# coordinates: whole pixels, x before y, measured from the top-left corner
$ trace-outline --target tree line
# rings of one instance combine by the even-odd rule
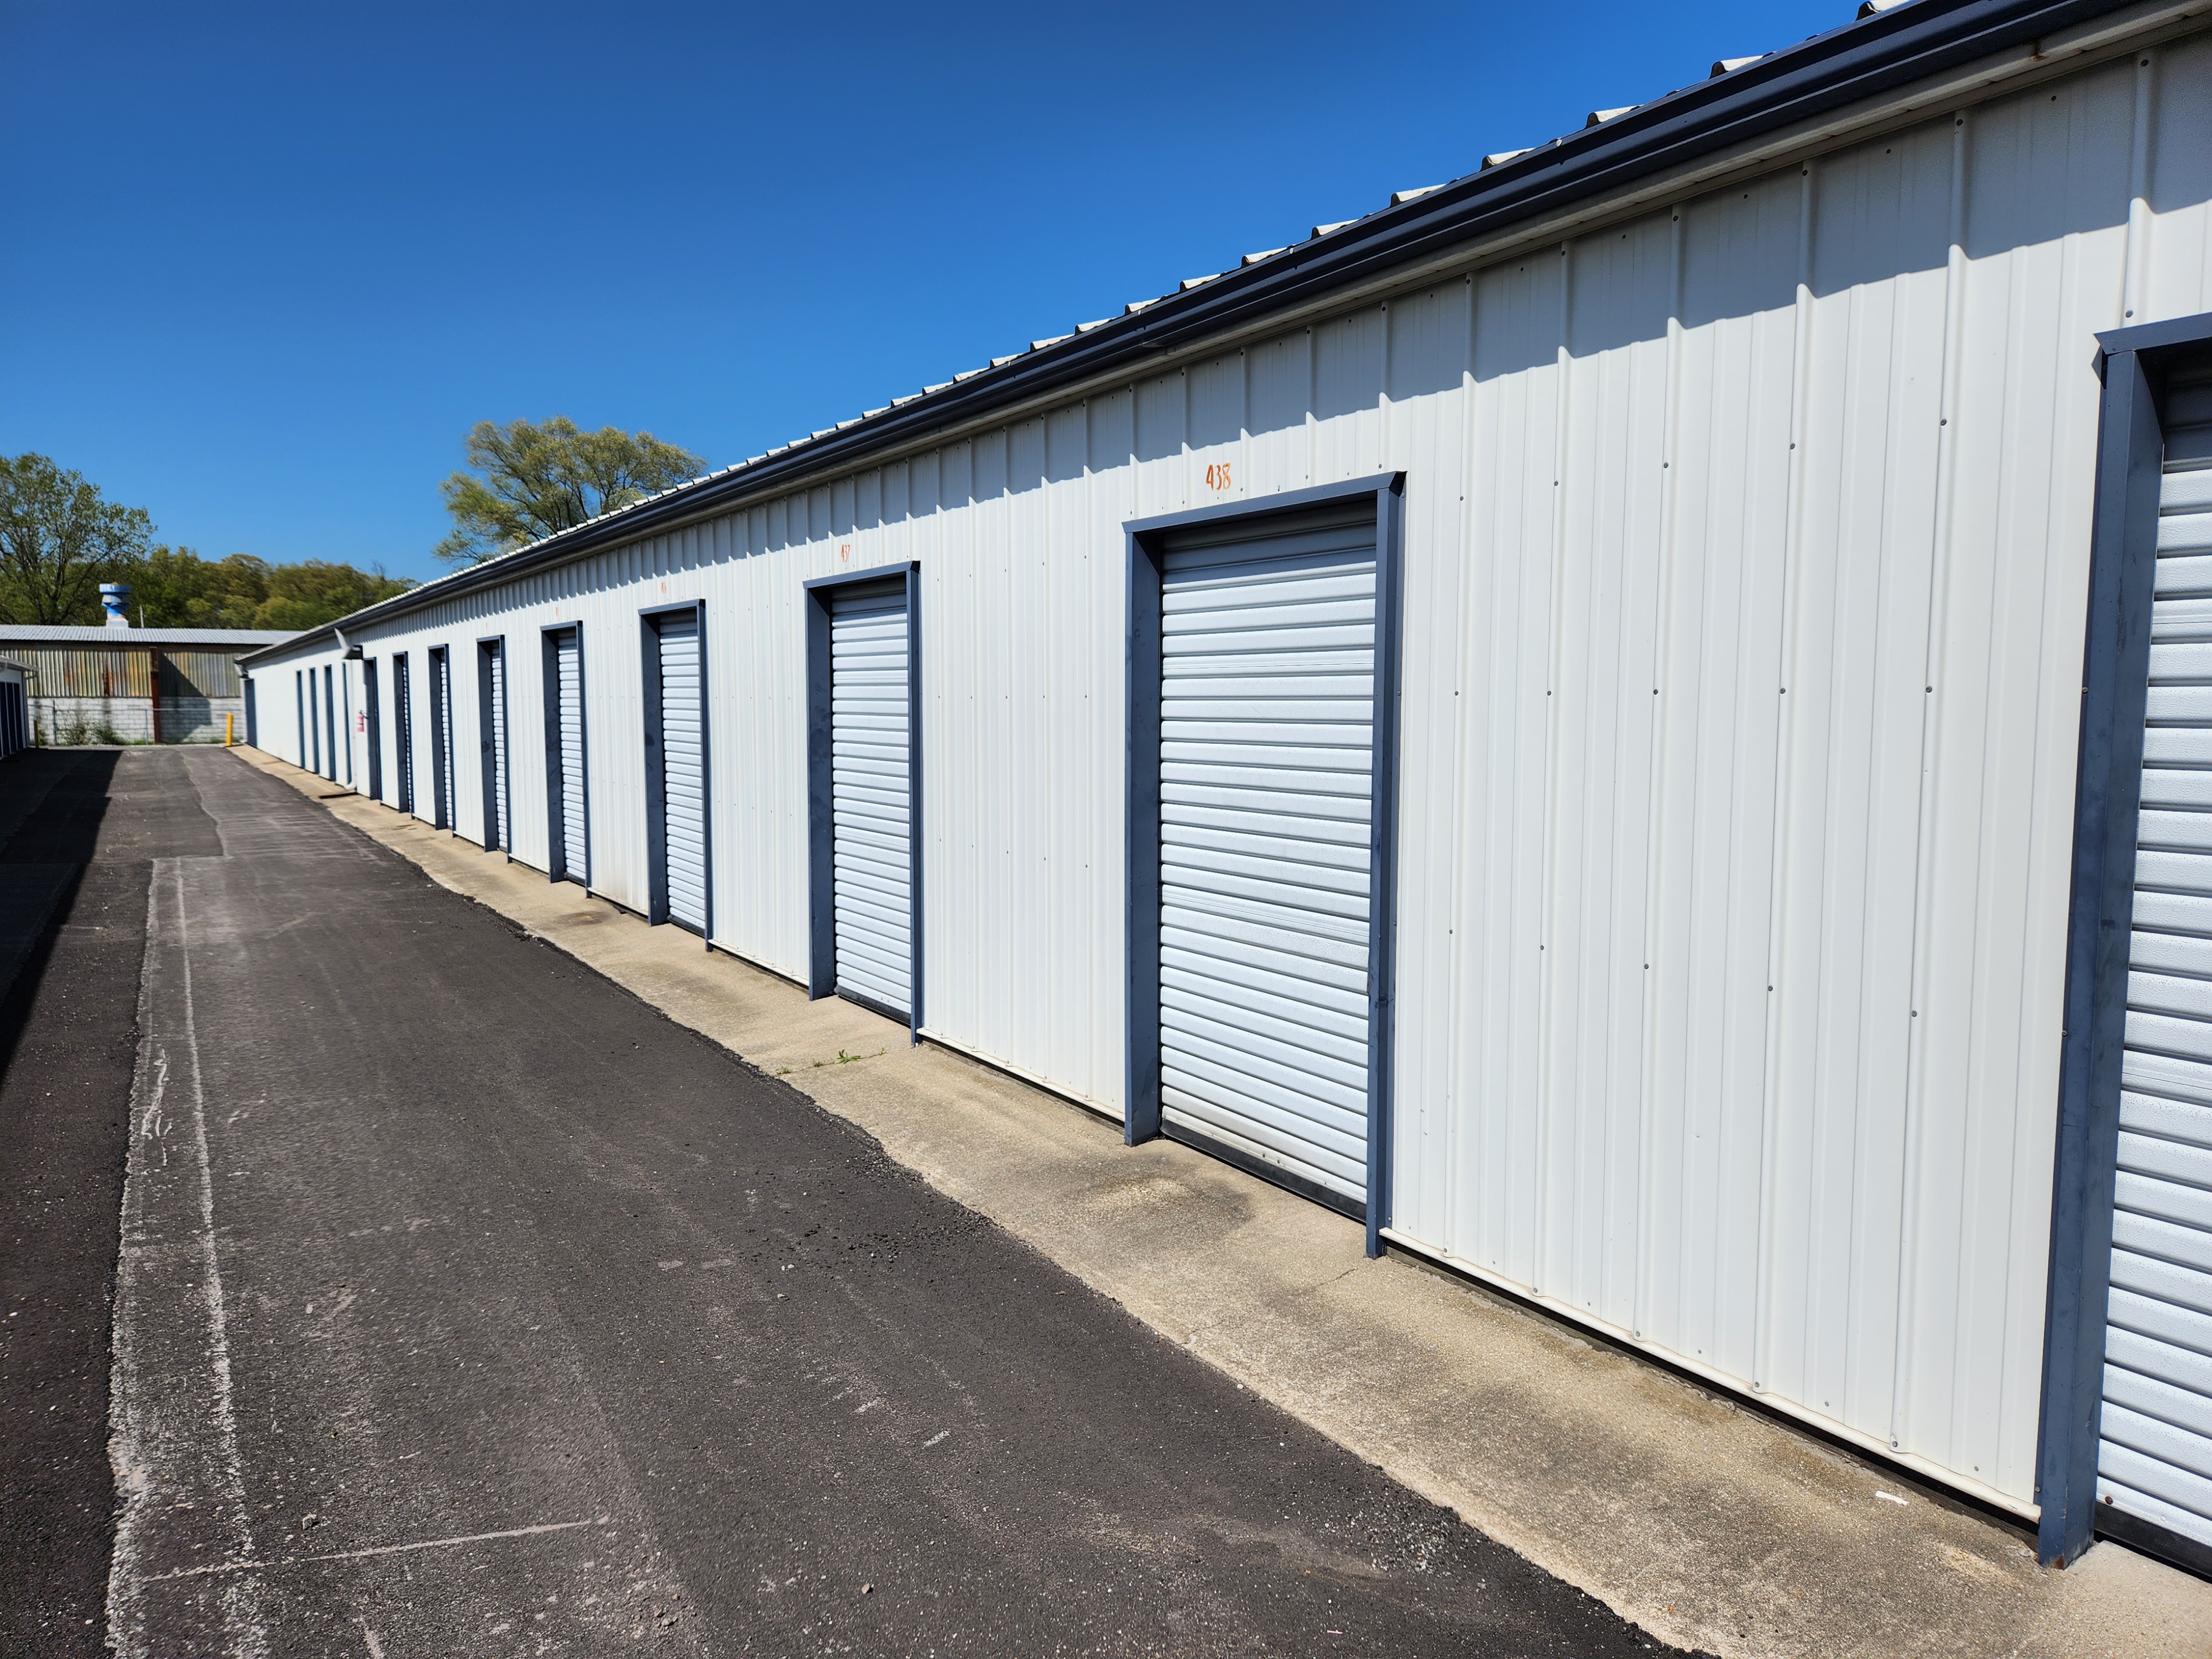
[[[415,586],[372,568],[319,559],[277,565],[243,553],[210,560],[186,547],[157,544],[147,511],[108,501],[97,486],[41,454],[0,456],[0,623],[95,625],[104,618],[98,588],[108,581],[130,585],[131,622],[149,627],[299,630],[319,626]],[[441,562],[458,567],[479,563],[683,483],[703,471],[702,457],[642,432],[631,434],[612,426],[589,432],[559,416],[544,422],[478,422],[465,441],[471,471],[456,471],[440,486],[455,529],[432,550]]]
[[[131,621],[147,627],[295,630],[314,627],[407,589],[412,583],[341,562],[316,560],[277,565],[243,553],[212,561],[188,548],[155,544],[153,523],[145,510],[108,501],[97,486],[41,454],[0,456],[0,622],[16,624],[98,625],[105,617],[98,587],[107,581],[131,586]]]

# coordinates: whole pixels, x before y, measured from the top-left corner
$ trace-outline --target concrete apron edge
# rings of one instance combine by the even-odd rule
[[[1392,1433],[1395,1421],[1348,1375],[1337,1392],[1306,1383],[1267,1356],[1303,1334],[1254,1296],[1224,1319],[1196,1318],[1194,1285],[1167,1262],[1102,1274],[1058,1221],[979,1185],[962,1160],[963,1134],[993,1133],[986,1109],[933,1121],[895,1139],[845,1101],[845,1077],[825,1096],[759,1051],[745,1052],[694,1011],[496,901],[493,870],[478,881],[460,860],[486,858],[484,848],[269,755],[240,749],[240,759],[282,780],[454,892],[556,949],[875,1139],[888,1156],[1018,1238],[1150,1327],[1470,1525],[1668,1643],[1734,1656],[1920,1653],[2134,1654],[2151,1631],[2168,1632],[2162,1651],[2212,1656],[2212,1586],[2105,1544],[2063,1575],[2039,1568],[2021,1537],[1933,1486],[1913,1492],[1910,1515],[1880,1510],[1881,1537],[1843,1540],[1868,1548],[1864,1559],[1837,1559],[1812,1587],[1789,1580],[1836,1546],[1777,1547],[1771,1538],[1716,1549],[1713,1533],[1731,1531],[1700,1492],[1660,1492],[1651,1484],[1667,1459],[1638,1460],[1645,1483],[1593,1486],[1602,1541],[1568,1537],[1556,1513],[1524,1519],[1510,1491],[1492,1494]],[[1288,1288],[1320,1306],[1340,1283],[1361,1276],[1367,1307],[1332,1306],[1329,1316],[1363,1322],[1370,1340],[1399,1342],[1424,1329],[1417,1303],[1450,1316],[1478,1304],[1493,1318],[1533,1328],[1541,1358],[1584,1371],[1598,1355],[1633,1370],[1626,1386],[1645,1414],[1625,1435],[1680,1439],[1684,1430],[1754,1441],[1758,1455],[1796,1466],[1790,1479],[1738,1484],[1732,1494],[1776,1523],[1778,1489],[1796,1486],[1808,1521],[1833,1519],[1836,1481],[1882,1497],[1911,1475],[1870,1463],[1692,1378],[1681,1376],[1410,1251],[1367,1265],[1352,1249],[1348,1267]],[[993,1097],[1049,1105],[1067,1124],[1046,1133],[1097,1135],[1097,1111],[951,1046],[931,1042],[908,1054],[959,1087],[964,1104],[988,1109]],[[1149,1146],[1151,1172],[1132,1180],[1248,1185],[1313,1228],[1341,1219],[1189,1149],[1163,1140]],[[1431,1407],[1455,1382],[1449,1357],[1417,1379],[1416,1341],[1389,1362],[1406,1374],[1408,1404]],[[559,904],[605,904],[657,941],[634,913],[501,860]],[[855,1016],[890,1030],[890,1023],[836,1001],[798,1004],[792,1018],[817,1025]],[[757,975],[783,998],[805,994],[774,970],[718,948],[730,971]],[[1530,1373],[1531,1417],[1541,1419],[1554,1379]],[[1710,1483],[1727,1503],[1730,1476],[1722,1471]],[[684,942],[704,963],[714,959],[688,934]],[[1661,1535],[1676,1559],[1657,1564]],[[1803,1468],[1833,1466],[1808,1482]],[[2177,1646],[2170,1632],[2201,1632]],[[1527,1419],[1498,1427],[1526,1435]],[[1642,1547],[1622,1545],[1640,1526]]]

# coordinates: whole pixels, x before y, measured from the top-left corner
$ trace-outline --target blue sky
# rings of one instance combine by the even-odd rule
[[[766,9],[662,3],[134,5],[0,0],[0,155],[15,198],[0,255],[0,454],[37,449],[153,514],[161,539],[219,555],[336,558],[426,577],[446,521],[437,490],[473,421],[554,416],[651,430],[726,465],[1334,221],[1580,125],[1589,109],[1638,102],[1704,76],[1712,59],[1769,51],[1849,21],[1850,0],[1722,0],[1688,12],[1652,4],[1158,4]]]

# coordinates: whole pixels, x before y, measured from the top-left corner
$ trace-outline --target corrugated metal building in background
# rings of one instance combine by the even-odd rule
[[[32,726],[36,741],[47,744],[122,743],[220,743],[225,737],[225,714],[231,715],[237,736],[244,737],[241,655],[293,639],[289,631],[87,627],[0,623],[0,652],[23,664],[29,677]]]
[[[1480,170],[736,466],[252,657],[264,748],[405,803],[429,706],[381,707],[427,653],[489,673],[485,641],[524,670],[450,696],[455,830],[653,917],[665,916],[668,785],[647,695],[657,615],[700,616],[708,941],[821,991],[840,988],[840,894],[909,895],[915,1029],[1151,1133],[1178,1134],[1365,1218],[1373,1243],[1432,1257],[2012,1514],[2037,1519],[2046,1559],[2077,1554],[2095,1526],[2204,1567],[2212,1551],[2212,1036],[2187,923],[2166,933],[2176,1013],[2154,1032],[2103,938],[2129,930],[2166,388],[2212,337],[2212,5],[1916,0],[1715,77]],[[909,749],[910,847],[836,848],[839,743],[824,578],[897,577],[912,646],[909,703],[863,713]],[[2106,1276],[2138,1261],[2158,1329],[2106,1346]],[[2193,793],[2163,823],[2185,862],[2212,846]],[[511,732],[512,778],[483,788],[487,717]],[[2125,1066],[2129,1152],[2153,1176],[2117,1186]],[[2175,540],[2158,591],[2195,578]]]

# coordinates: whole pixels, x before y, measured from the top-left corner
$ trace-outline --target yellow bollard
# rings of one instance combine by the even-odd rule
[[[228,711],[225,715],[225,748],[233,747],[233,739],[234,715]]]

